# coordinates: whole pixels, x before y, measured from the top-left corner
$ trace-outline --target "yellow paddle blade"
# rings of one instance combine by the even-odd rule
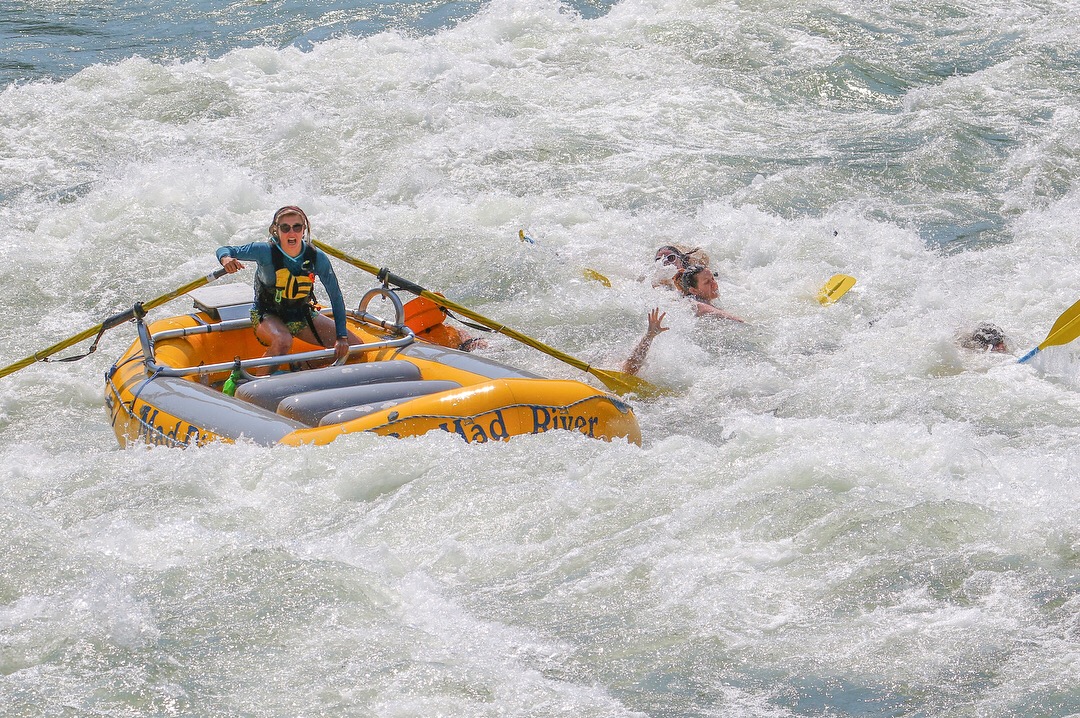
[[[635,375],[617,371],[596,369],[590,366],[587,371],[603,383],[607,388],[620,395],[634,394],[642,398],[653,398],[665,395],[669,392]]]
[[[856,284],[856,279],[852,276],[841,274],[836,274],[828,280],[818,293],[818,300],[822,305],[826,305],[834,303],[851,289]]]
[[[584,278],[595,281],[598,281],[606,287],[611,287],[611,282],[607,277],[594,270],[586,267],[583,271]]]
[[[1052,327],[1047,337],[1039,346],[1040,350],[1050,346],[1054,346],[1066,344],[1076,339],[1080,334],[1080,301],[1078,301],[1061,314]]]

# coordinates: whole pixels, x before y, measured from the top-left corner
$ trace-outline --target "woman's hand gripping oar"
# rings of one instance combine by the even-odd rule
[[[1078,301],[1061,314],[1053,325],[1045,340],[1035,348],[1019,359],[1019,363],[1024,363],[1032,358],[1040,351],[1050,346],[1064,345],[1073,341],[1080,335],[1080,301]]]
[[[633,393],[642,396],[654,396],[663,393],[659,388],[639,377],[623,372],[596,368],[581,360],[571,356],[465,307],[409,281],[345,253],[317,240],[312,240],[314,245],[334,257],[374,275],[380,279],[419,296],[423,296],[437,304],[506,336],[527,345],[594,376],[609,389],[619,394]]]
[[[73,361],[87,356],[96,349],[98,340],[105,331],[132,320],[148,311],[169,301],[192,291],[224,275],[227,271],[223,268],[190,282],[172,291],[144,303],[138,303],[130,309],[108,318],[99,324],[38,352],[0,370],[0,378],[40,361],[50,361],[48,357],[93,336],[97,336],[90,350],[83,355],[52,361]]]

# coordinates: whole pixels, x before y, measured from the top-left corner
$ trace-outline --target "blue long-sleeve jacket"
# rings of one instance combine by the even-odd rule
[[[257,263],[256,281],[272,290],[276,282],[271,243],[267,241],[256,241],[242,246],[226,245],[216,249],[216,255],[219,262],[225,257],[230,256],[242,261],[252,261]],[[315,248],[315,273],[325,289],[332,309],[337,338],[347,338],[346,312],[344,301],[339,284],[328,256],[321,249]],[[297,257],[291,257],[280,251],[285,267],[296,273],[300,270],[308,244],[304,242],[303,249]]]

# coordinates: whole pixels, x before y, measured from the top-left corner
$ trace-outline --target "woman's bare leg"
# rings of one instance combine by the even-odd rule
[[[279,356],[288,354],[292,347],[293,337],[281,319],[274,315],[266,314],[256,328],[256,336],[268,347],[263,356]],[[257,368],[251,372],[253,375],[262,376],[269,374],[278,369],[278,365],[264,368]]]

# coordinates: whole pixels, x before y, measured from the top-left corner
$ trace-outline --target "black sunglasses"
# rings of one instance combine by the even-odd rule
[[[305,226],[303,223],[296,223],[291,225],[289,224],[279,224],[278,227],[279,232],[286,233],[290,231],[300,233],[304,232]]]

